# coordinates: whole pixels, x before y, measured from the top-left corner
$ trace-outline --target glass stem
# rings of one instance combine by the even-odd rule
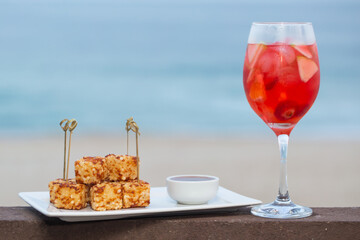
[[[278,136],[278,140],[280,152],[281,159],[280,166],[280,177],[279,192],[276,201],[282,203],[286,203],[291,201],[290,198],[288,191],[287,176],[287,154],[288,146],[289,136],[285,134],[283,134]]]

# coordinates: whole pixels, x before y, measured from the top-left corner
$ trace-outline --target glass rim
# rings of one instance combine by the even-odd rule
[[[312,22],[253,22],[252,25],[312,25]]]

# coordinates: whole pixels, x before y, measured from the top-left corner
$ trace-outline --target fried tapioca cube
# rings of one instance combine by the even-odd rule
[[[95,185],[91,187],[90,192],[90,201],[92,209],[97,211],[114,210],[121,209],[123,205],[122,196],[122,184],[118,182],[104,182]]]
[[[86,207],[87,205],[89,187],[83,184],[76,183],[75,179],[70,179],[67,181],[62,179],[58,179],[49,183],[50,202],[53,203],[56,208],[65,209],[69,209],[78,210]]]
[[[150,203],[150,184],[144,181],[140,180],[139,182],[135,180],[131,181],[125,182],[122,182],[123,188],[123,208],[144,207],[148,206]]]
[[[83,157],[83,158],[76,161],[75,162],[75,170],[76,182],[86,184],[91,184],[89,185],[100,183],[106,180],[108,176],[108,171],[106,167],[105,160],[103,157]]]
[[[106,156],[105,157],[106,164],[108,171],[108,180],[111,181],[124,181],[137,179],[137,159],[135,156],[110,154]]]
[[[61,178],[60,178],[58,179],[57,179],[53,181],[49,182],[48,186],[49,190],[50,200],[51,203],[54,203],[55,195],[55,193],[59,187],[60,184],[65,182],[67,181]],[[76,183],[75,179],[68,179],[69,182]]]

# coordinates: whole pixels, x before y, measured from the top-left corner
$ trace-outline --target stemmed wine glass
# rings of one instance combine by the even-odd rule
[[[245,59],[243,74],[243,82],[247,100],[254,111],[274,132],[277,136],[281,155],[280,182],[278,196],[274,202],[253,207],[251,213],[257,216],[272,218],[300,218],[309,216],[313,213],[310,208],[297,205],[291,201],[288,191],[286,165],[289,136],[293,128],[312,106],[318,93],[320,81],[320,74],[318,54],[312,23],[306,22],[254,22],[251,27]]]

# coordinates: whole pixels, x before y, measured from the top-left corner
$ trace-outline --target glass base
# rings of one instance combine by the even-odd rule
[[[251,213],[256,216],[267,218],[286,219],[302,218],[307,217],[312,215],[312,209],[310,208],[298,205],[295,204],[290,201],[288,202],[280,202],[276,200],[272,203],[266,204],[256,206],[251,209]]]

